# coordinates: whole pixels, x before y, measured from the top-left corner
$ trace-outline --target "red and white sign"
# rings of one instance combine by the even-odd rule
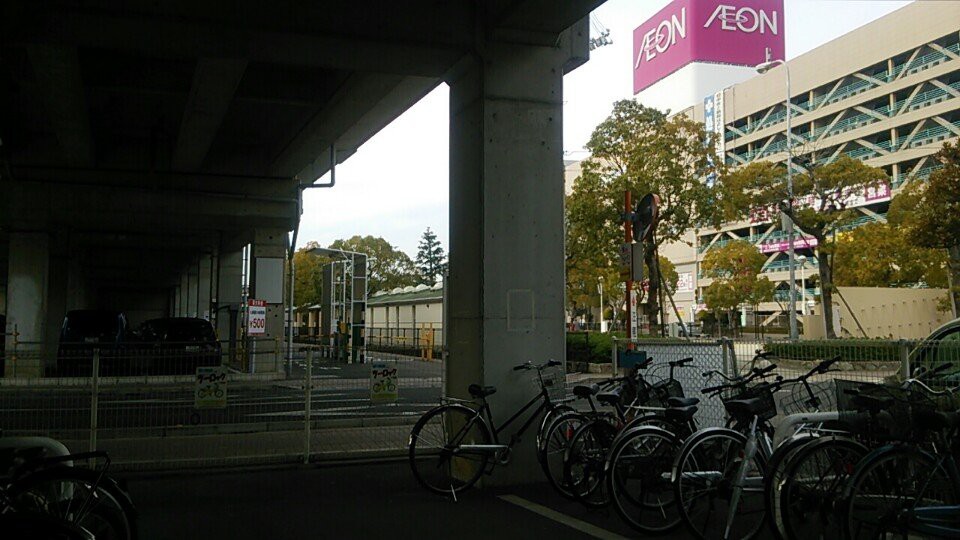
[[[784,39],[783,0],[675,0],[647,21],[634,30],[633,61],[635,94],[691,62],[754,66],[765,61],[767,47],[773,59],[785,59]]]
[[[265,300],[248,299],[247,314],[247,335],[266,334],[266,304]]]
[[[874,203],[890,200],[891,196],[891,188],[889,182],[882,182],[864,187],[849,190],[839,198],[821,205],[822,201],[813,194],[795,198],[795,205],[799,208],[816,208],[833,206],[845,209],[851,209]],[[776,207],[763,208],[758,207],[751,210],[750,223],[766,223],[772,221],[780,214]]]
[[[789,242],[785,240],[784,241],[780,241],[761,244],[759,249],[761,253],[766,254],[777,252],[783,252],[789,250]],[[793,242],[794,249],[810,249],[815,248],[818,244],[817,239],[812,237],[803,237],[801,238],[795,238]]]

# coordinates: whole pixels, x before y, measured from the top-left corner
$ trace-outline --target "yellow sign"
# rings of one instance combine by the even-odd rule
[[[196,372],[196,378],[194,395],[195,397],[195,408],[199,409],[204,408],[225,408],[227,404],[227,368],[223,366],[216,366],[214,367],[197,367]]]
[[[370,398],[372,403],[392,403],[398,401],[398,369],[395,365],[391,365],[381,362],[376,362],[371,365],[370,390]]]

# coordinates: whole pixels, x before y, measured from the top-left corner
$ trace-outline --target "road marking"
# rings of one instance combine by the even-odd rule
[[[513,504],[584,533],[592,537],[606,540],[623,539],[627,538],[584,521],[572,517],[515,495],[500,495],[500,499]]]

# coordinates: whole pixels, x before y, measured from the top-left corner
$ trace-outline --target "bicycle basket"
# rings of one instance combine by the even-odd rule
[[[892,401],[875,417],[871,417],[869,421],[854,422],[847,426],[853,432],[880,440],[902,440],[914,438],[913,413],[920,409],[936,409],[938,404],[934,396],[919,387],[907,389],[883,384],[838,379],[835,381],[838,410],[846,415],[866,412],[864,405],[856,396],[863,396]]]
[[[546,388],[549,396],[551,400],[560,400],[566,397],[566,380],[565,373],[562,366],[555,366],[542,369],[540,376],[542,376],[543,384]],[[537,390],[540,391],[540,377],[534,374],[532,381]]]
[[[819,382],[809,382],[809,392],[803,383],[796,383],[791,386],[789,395],[780,401],[780,408],[785,415],[836,410],[836,401],[832,385],[828,380]]]
[[[726,409],[728,402],[736,400],[742,400],[760,398],[760,404],[756,411],[760,420],[769,420],[773,418],[777,415],[777,411],[776,402],[771,388],[768,384],[762,383],[757,385],[749,387],[739,392],[721,396],[721,400]]]
[[[665,402],[671,397],[685,397],[681,383],[675,379],[664,379],[652,385],[652,389],[655,395],[660,401]]]

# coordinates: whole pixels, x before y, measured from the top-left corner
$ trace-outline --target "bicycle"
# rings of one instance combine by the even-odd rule
[[[551,367],[562,366],[561,362],[552,360],[538,366],[529,362],[513,367],[515,371],[536,369],[540,392],[518,410],[499,427],[495,424],[487,398],[496,392],[496,387],[471,384],[467,391],[478,402],[448,398],[447,402],[425,413],[414,426],[410,435],[408,456],[413,475],[422,486],[434,493],[456,495],[475,484],[485,472],[489,474],[497,463],[504,465],[509,463],[513,448],[536,419],[543,415],[538,433],[540,438],[551,416],[574,409],[564,404],[567,400],[552,400],[548,385],[543,379],[543,370]],[[500,442],[499,435],[531,408],[540,403],[506,444]],[[496,463],[490,464],[491,456]]]

